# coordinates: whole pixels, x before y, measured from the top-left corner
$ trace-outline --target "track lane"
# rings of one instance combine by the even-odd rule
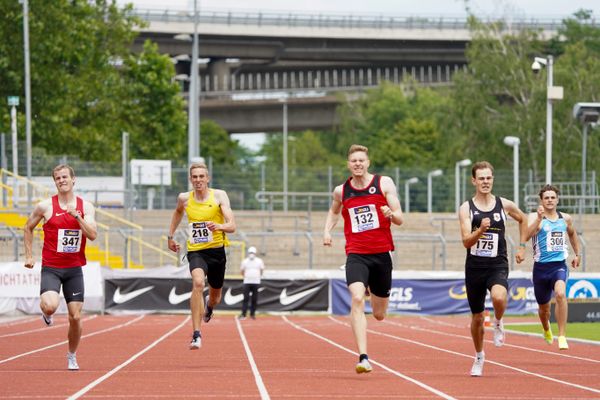
[[[348,347],[337,344],[335,337],[329,342],[311,334],[312,327],[324,324],[333,325],[322,317],[290,317],[287,323],[284,318],[260,318],[256,321],[246,320],[242,324],[266,387],[273,398],[305,399],[303,398],[342,399],[361,398],[398,399],[449,398],[428,388],[421,387],[393,370],[383,371],[383,365],[377,374],[365,374],[357,375],[354,369],[358,356]],[[303,322],[301,326],[294,326],[297,320]],[[344,336],[350,336],[350,332],[344,329]]]

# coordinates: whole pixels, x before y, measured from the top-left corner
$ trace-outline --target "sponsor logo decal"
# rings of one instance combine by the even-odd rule
[[[242,301],[243,299],[243,293],[234,295],[232,293],[232,289],[230,288],[229,287],[224,296],[224,300],[225,304],[230,305],[234,305]]]
[[[177,288],[173,287],[170,292],[169,295],[168,300],[170,304],[175,305],[176,305],[190,299],[192,291],[185,293],[181,294],[177,294],[175,289]]]
[[[315,292],[320,289],[320,287],[317,287],[309,289],[290,295],[287,294],[287,288],[284,288],[281,293],[279,299],[281,304],[285,306],[293,303]]]
[[[571,298],[579,298],[598,297],[598,291],[592,282],[585,280],[579,280],[572,285],[569,290],[568,297]]]
[[[448,293],[450,298],[457,300],[463,300],[467,298],[466,285],[462,285],[460,286],[453,286],[449,288]]]
[[[113,297],[113,301],[118,304],[121,304],[131,300],[134,298],[139,296],[146,292],[151,291],[154,287],[155,286],[150,286],[148,287],[136,290],[133,291],[125,294],[121,294],[120,289],[118,286],[114,293]]]

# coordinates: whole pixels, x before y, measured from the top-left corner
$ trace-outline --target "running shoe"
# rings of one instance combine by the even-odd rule
[[[565,336],[558,336],[558,346],[560,350],[565,350],[569,349],[569,344],[568,346],[567,340]]]
[[[550,345],[552,345],[553,341],[553,334],[551,328],[547,329],[549,330],[544,330],[543,336],[545,341]]]
[[[196,350],[200,348],[201,346],[201,335],[194,335],[192,338],[192,339],[189,346],[190,350]]]
[[[494,333],[493,340],[495,347],[499,347],[503,346],[505,339],[505,333],[502,319],[498,320],[495,320],[494,327]]]
[[[242,314],[241,314],[238,316],[238,320],[245,320],[246,318],[246,316]]]
[[[46,316],[43,312],[42,314],[42,318],[44,322],[47,326],[52,326],[53,324],[53,319],[52,315],[48,316]]]
[[[68,366],[68,370],[79,370],[79,366],[77,362],[76,355],[77,354],[68,352],[67,354]]]
[[[209,307],[208,304],[209,296],[206,296],[205,301],[205,309],[203,317],[203,321],[206,323],[207,323],[211,320],[213,313],[213,307]]]
[[[483,375],[483,370],[485,358],[485,357],[484,353],[480,358],[476,356],[473,364],[471,370],[470,375],[474,377],[478,377]]]
[[[364,359],[358,363],[357,363],[355,368],[357,373],[368,373],[372,371],[372,368],[367,358]]]

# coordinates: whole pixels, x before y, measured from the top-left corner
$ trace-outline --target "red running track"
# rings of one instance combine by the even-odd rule
[[[163,399],[431,399],[600,399],[600,346],[572,341],[568,351],[559,352],[556,345],[550,347],[540,337],[508,334],[505,346],[496,349],[491,342],[491,332],[486,333],[486,361],[483,378],[469,377],[474,352],[466,316],[446,317],[392,317],[380,323],[369,317],[369,356],[374,368],[373,373],[358,375],[353,371],[357,356],[347,317],[310,316],[260,317],[256,320],[237,321],[233,316],[218,315],[203,327],[203,347],[193,352],[187,348],[192,327],[189,318],[181,315],[109,316],[88,315],[84,317],[84,332],[78,355],[80,371],[67,371],[66,366],[66,317],[58,316],[53,327],[45,327],[39,318],[0,324],[0,399],[130,399],[134,398]]]

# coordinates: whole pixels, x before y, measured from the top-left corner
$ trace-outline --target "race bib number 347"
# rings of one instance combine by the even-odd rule
[[[75,253],[79,252],[81,247],[82,233],[81,229],[59,229],[58,231],[57,252],[62,253]]]
[[[372,204],[361,206],[348,209],[352,228],[352,232],[357,233],[375,229],[379,229],[380,225],[376,208],[376,206]]]

